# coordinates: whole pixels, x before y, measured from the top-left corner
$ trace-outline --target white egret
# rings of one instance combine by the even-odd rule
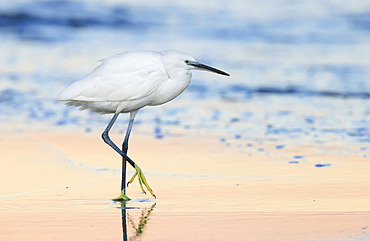
[[[199,63],[192,57],[186,54],[176,51],[165,51],[161,52],[149,51],[129,51],[101,60],[102,64],[97,67],[83,79],[72,84],[65,89],[61,94],[59,100],[63,101],[67,104],[102,114],[115,113],[110,122],[102,134],[103,140],[123,157],[122,168],[122,176],[121,195],[113,200],[129,200],[125,193],[126,167],[126,161],[133,166],[136,172],[127,185],[133,182],[135,177],[138,176],[139,183],[142,190],[145,194],[142,183],[146,186],[147,190],[155,197],[141,169],[127,154],[129,138],[133,123],[138,110],[146,106],[154,106],[163,104],[170,101],[179,95],[186,89],[190,82],[192,75],[191,70],[206,70],[219,74],[229,76],[229,74],[209,66]],[[122,145],[122,150],[117,147],[109,137],[108,133],[120,113],[127,113],[130,112],[130,118],[124,141]]]

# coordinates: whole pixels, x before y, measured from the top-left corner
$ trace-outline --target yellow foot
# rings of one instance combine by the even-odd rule
[[[127,201],[132,200],[127,196],[126,195],[124,190],[121,190],[121,195],[115,198],[113,198],[113,201]]]
[[[144,194],[146,194],[145,190],[144,189],[142,184],[144,184],[147,189],[154,198],[156,198],[156,197],[149,185],[141,169],[138,165],[135,165],[135,168],[136,172],[132,177],[127,184],[127,185],[131,184],[134,180],[137,175],[138,177],[138,179],[141,189]]]

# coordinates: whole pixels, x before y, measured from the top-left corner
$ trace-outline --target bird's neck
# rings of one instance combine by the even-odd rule
[[[172,70],[167,70],[167,72],[169,79],[176,80],[181,81],[179,82],[185,81],[189,82],[191,77],[192,77],[192,73],[188,70],[186,69],[182,69],[184,70],[178,70],[170,71]]]
[[[191,77],[191,73],[192,72],[188,71],[181,74],[175,74],[175,76],[168,76],[171,77],[167,79],[153,94],[154,97],[151,102],[150,105],[158,105],[163,104],[173,99],[179,95],[186,89],[190,82]]]
[[[177,90],[177,92],[181,93],[182,91],[186,89],[190,82],[192,75],[192,73],[188,70],[183,70],[179,71],[175,71],[171,73],[168,73],[169,77],[166,84],[168,87],[174,89],[172,90]]]

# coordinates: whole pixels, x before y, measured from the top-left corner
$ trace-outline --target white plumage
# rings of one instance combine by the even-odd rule
[[[115,113],[112,119],[102,134],[103,140],[123,157],[121,195],[113,200],[129,200],[125,193],[126,167],[126,161],[132,165],[135,169],[137,173],[130,179],[130,184],[137,175],[143,192],[142,182],[148,190],[155,198],[154,193],[147,182],[141,169],[132,159],[127,156],[128,142],[134,119],[139,109],[147,106],[151,106],[163,104],[173,99],[184,91],[189,84],[192,76],[190,70],[195,69],[206,70],[229,76],[225,72],[197,62],[193,57],[177,51],[166,51],[162,52],[148,51],[132,51],[119,54],[100,61],[103,62],[83,79],[72,84],[65,89],[61,94],[59,100],[65,101],[67,105],[72,105],[84,109],[88,109],[94,112],[105,114],[108,113]],[[119,114],[130,112],[130,119],[124,141],[122,150],[113,143],[108,134]]]
[[[65,101],[67,105],[71,105],[90,110],[94,112],[103,113],[121,113],[130,112],[141,108],[148,105],[159,105],[168,102],[183,92],[190,82],[191,76],[190,69],[197,68],[184,62],[187,61],[195,62],[194,58],[188,55],[175,51],[156,52],[152,51],[133,51],[123,53],[101,60],[102,63],[83,79],[74,83],[65,89],[61,94],[59,100]]]

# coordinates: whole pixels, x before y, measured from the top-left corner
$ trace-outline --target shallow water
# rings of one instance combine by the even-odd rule
[[[175,155],[185,148],[172,152],[161,146],[169,139],[192,143],[194,139],[207,139],[230,151],[228,157],[234,152],[246,159],[261,155],[266,162],[276,162],[305,176],[300,168],[314,172],[327,172],[333,185],[327,188],[339,191],[330,198],[341,198],[340,192],[334,184],[342,181],[339,175],[334,178],[329,174],[344,166],[348,168],[350,181],[353,173],[361,173],[361,183],[367,181],[370,134],[370,44],[370,3],[363,1],[273,1],[207,1],[191,4],[181,1],[137,1],[124,3],[116,0],[104,1],[4,1],[0,2],[0,32],[2,43],[0,47],[0,133],[61,132],[84,132],[97,140],[110,118],[65,106],[57,100],[58,95],[68,84],[80,79],[97,65],[95,61],[123,51],[137,49],[152,49],[156,50],[177,49],[192,55],[198,60],[229,72],[232,76],[228,78],[208,73],[194,72],[192,82],[186,91],[174,101],[163,106],[143,109],[138,113],[133,135],[150,137],[164,151]],[[368,223],[362,221],[369,210],[367,204],[353,204],[362,212],[356,213],[346,205],[331,209],[325,205],[326,213],[315,214],[315,210],[306,210],[311,216],[304,216],[305,208],[299,209],[301,214],[279,214],[284,208],[283,201],[276,206],[268,192],[258,191],[278,185],[275,181],[287,173],[277,173],[271,186],[244,190],[243,195],[262,195],[256,202],[249,200],[250,206],[241,195],[230,201],[210,195],[208,199],[197,198],[187,203],[187,196],[178,192],[174,186],[167,187],[155,208],[151,199],[139,199],[126,205],[133,208],[126,211],[138,224],[142,213],[152,209],[147,227],[152,236],[143,236],[145,240],[163,240],[163,236],[153,230],[163,224],[169,225],[168,239],[178,239],[187,227],[194,234],[183,239],[222,240],[228,239],[221,234],[233,235],[230,229],[237,226],[234,240],[249,234],[252,240],[267,239],[288,228],[280,225],[286,219],[292,226],[298,219],[313,229],[296,228],[298,235],[289,237],[282,235],[282,240],[329,240],[331,236],[309,235],[332,229],[319,227],[329,221],[335,223],[339,214],[359,229],[342,236],[343,240],[360,240],[363,234],[368,238]],[[98,197],[81,198],[83,190],[73,194],[58,194],[65,199],[56,201],[52,197],[54,185],[23,190],[18,193],[4,192],[1,208],[3,222],[14,223],[3,237],[10,238],[19,232],[16,224],[21,217],[25,218],[24,228],[36,241],[43,229],[50,229],[51,235],[61,235],[68,229],[76,233],[76,239],[98,227],[95,236],[115,240],[122,235],[120,204],[107,201],[103,183]],[[233,174],[225,175],[213,169],[178,170],[159,164],[146,168],[158,181],[157,186],[165,185],[167,178],[181,179],[189,194],[203,196],[206,189],[214,190],[225,181],[242,186],[251,181],[269,181],[272,174],[263,172],[270,166],[263,162],[255,175],[242,166],[236,179],[241,183],[233,183]],[[65,165],[89,173],[107,173],[118,176],[120,166],[98,165],[80,156],[60,161]],[[40,153],[48,153],[54,166],[63,151],[45,148],[37,152],[33,160],[36,164]],[[129,117],[122,115],[112,131],[121,135]],[[198,186],[194,180],[206,181],[213,180],[213,185]],[[239,191],[225,186],[222,190],[232,196]],[[18,194],[26,197],[27,203],[15,200]],[[37,221],[32,217],[35,207],[40,210]],[[316,180],[307,177],[303,189],[309,188],[308,183]],[[301,178],[290,173],[284,180]],[[74,214],[65,213],[65,206],[75,210]],[[215,229],[219,230],[217,239],[210,232]],[[3,154],[3,161],[15,156]],[[47,195],[33,191],[47,189]],[[201,160],[206,163],[213,153]],[[135,236],[133,228],[129,228],[131,237]],[[130,151],[143,155],[140,149]],[[262,232],[271,232],[271,236],[264,236]],[[327,182],[324,174],[319,181]],[[246,222],[251,229],[243,229]],[[217,215],[223,210],[227,215]],[[355,190],[363,190],[360,184]],[[79,215],[82,220],[74,221]],[[210,223],[200,227],[200,223]],[[306,151],[299,150],[302,145]]]
[[[237,135],[264,138],[290,139],[295,136],[301,140],[308,136],[316,142],[340,141],[369,143],[370,138],[369,123],[369,108],[370,86],[368,81],[370,57],[369,41],[370,37],[368,16],[370,7],[366,2],[357,1],[347,4],[317,1],[304,1],[299,3],[247,1],[232,1],[226,5],[214,2],[210,4],[197,3],[186,7],[179,1],[148,3],[144,1],[128,4],[112,1],[105,3],[94,1],[2,1],[0,15],[2,42],[0,102],[2,123],[12,120],[27,122],[31,120],[57,126],[83,126],[87,131],[102,127],[109,119],[85,112],[81,113],[74,107],[67,108],[55,100],[66,85],[81,78],[97,65],[94,61],[125,50],[140,49],[178,49],[193,55],[202,61],[228,71],[233,75],[229,79],[207,73],[194,73],[193,81],[185,93],[175,101],[162,107],[142,109],[136,124],[147,124],[154,134],[161,130],[162,135],[173,126],[188,129],[217,129],[222,138],[230,139]],[[241,106],[237,109],[221,108],[220,103]]]
[[[254,141],[251,146],[257,146],[264,151],[238,152],[236,148],[223,148],[224,144],[212,139],[167,137],[160,140],[143,135],[137,135],[133,138],[130,153],[135,160],[140,160],[140,166],[145,167],[145,174],[158,199],[141,194],[137,181],[130,185],[127,191],[132,200],[126,203],[114,202],[110,199],[118,194],[120,179],[120,168],[119,157],[95,138],[99,133],[4,133],[0,138],[0,143],[3,148],[0,174],[0,216],[0,240],[79,240],[87,239],[112,240],[159,240],[367,240],[370,196],[366,191],[370,188],[368,175],[369,165],[364,158],[345,152],[349,149],[333,146],[324,153],[318,146],[289,146],[276,148],[273,142],[259,143]],[[320,166],[323,158],[334,162],[333,166]],[[184,149],[184,139],[192,142],[194,146],[188,150]],[[288,163],[288,160],[298,160],[299,164]],[[122,135],[117,133],[111,136],[116,139]],[[14,146],[19,148],[15,155]],[[128,174],[133,175],[131,167]]]

